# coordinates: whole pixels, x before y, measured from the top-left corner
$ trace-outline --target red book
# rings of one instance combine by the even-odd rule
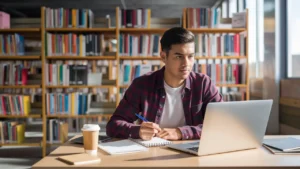
[[[28,74],[28,69],[22,69],[22,85],[26,85],[27,84]]]
[[[6,108],[5,110],[5,105],[4,96],[1,96],[1,100],[0,101],[2,102],[1,106],[2,104],[2,109],[3,115],[7,115]]]

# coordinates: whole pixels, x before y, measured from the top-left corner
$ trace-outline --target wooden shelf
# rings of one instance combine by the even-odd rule
[[[114,56],[47,56],[46,59],[53,60],[114,60],[117,58]]]
[[[47,118],[90,118],[103,117],[107,117],[113,115],[111,114],[95,114],[91,115],[47,115]]]
[[[247,87],[247,85],[245,84],[218,84],[215,86],[220,87],[239,87],[240,88]]]
[[[210,56],[204,56],[200,57],[198,56],[196,57],[195,58],[195,59],[200,60],[215,59],[247,59],[247,57],[243,56],[218,56],[214,57]]]
[[[0,118],[42,118],[42,116],[40,115],[26,115],[28,116],[20,115],[0,115]]]
[[[246,31],[246,29],[244,28],[230,28],[226,29],[218,28],[188,28],[188,30],[193,32],[196,33],[204,32],[207,33],[238,33]]]
[[[0,60],[38,60],[42,57],[39,56],[0,56]]]
[[[215,86],[222,87],[247,87],[247,85],[245,84],[218,84]],[[118,87],[123,88],[127,88],[130,86],[128,85],[121,85]]]
[[[54,32],[110,32],[114,33],[116,30],[116,28],[45,28],[45,31]]]
[[[117,86],[114,85],[88,85],[90,86],[86,85],[71,85],[69,86],[46,86],[46,88],[112,88]]]
[[[36,147],[40,147],[42,142],[42,138],[40,136],[39,138],[35,137],[25,137],[25,139],[23,143],[7,143],[1,144],[1,143],[0,141],[0,146],[25,146]]]
[[[9,29],[0,29],[0,33],[10,33],[25,32],[38,32],[42,29],[38,28],[13,28]]]
[[[20,143],[22,144],[16,143],[7,143],[1,144],[0,142],[0,146],[23,146],[36,147],[40,147],[41,145],[41,143]]]
[[[120,85],[119,88],[128,88],[130,86],[128,85]]]
[[[8,88],[15,89],[30,88],[41,88],[41,85],[6,85],[4,86],[0,86],[0,90],[1,88],[10,89]]]
[[[121,56],[118,58],[125,60],[160,60],[162,59],[158,56]]]
[[[169,29],[167,28],[121,28],[118,30],[122,33],[163,33],[167,30]]]

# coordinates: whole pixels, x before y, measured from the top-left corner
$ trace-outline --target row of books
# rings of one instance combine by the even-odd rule
[[[246,64],[244,63],[203,63],[195,62],[193,69],[193,71],[197,72],[198,73],[202,73],[208,75],[211,79],[214,84],[246,84]]]
[[[151,10],[149,9],[140,8],[138,9],[119,9],[118,16],[119,14],[119,24],[121,28],[146,28],[150,27],[151,19]]]
[[[246,92],[240,91],[241,92],[237,91],[232,91],[222,94],[224,102],[225,101],[241,101],[246,100]]]
[[[195,34],[195,55],[197,56],[204,57],[208,56],[212,57],[221,56],[246,56],[246,39],[245,35],[241,33],[242,34]]]
[[[39,62],[31,62],[27,63],[27,65],[24,64],[19,62],[15,63],[11,62],[3,62],[1,63],[0,64],[0,85],[27,85],[40,84],[41,82],[41,68]]]
[[[112,113],[115,109],[115,104],[96,102],[96,98],[98,94],[87,93],[79,92],[72,92],[68,93],[47,93],[46,96],[46,111],[47,115],[80,115],[95,114],[108,113]]]
[[[119,49],[119,56],[159,56],[160,50],[160,40],[161,36],[157,34],[150,34],[152,35],[147,34],[141,35],[125,34],[121,34],[119,37],[119,44],[120,42]]]
[[[0,115],[29,115],[30,111],[31,111],[30,96],[28,95],[20,95],[4,94],[0,94]]]
[[[186,17],[187,23],[187,28],[209,28],[213,27],[214,24],[217,17],[216,18],[214,17],[216,12],[218,11],[214,10],[210,9],[212,8],[188,8],[186,9],[186,13],[187,19]]]
[[[19,144],[24,142],[25,134],[25,123],[21,122],[13,121],[0,121],[0,140],[2,144],[9,143],[17,143]]]
[[[94,14],[91,9],[84,9],[64,8],[46,8],[45,11],[45,27],[48,28],[91,28],[93,27],[94,19]]]
[[[129,62],[122,62],[124,63],[120,64],[119,79],[119,84],[122,85],[129,85],[134,79],[151,71],[158,70],[160,67],[160,62],[158,61],[150,61],[149,63],[143,64],[142,63],[138,61],[133,62],[127,61]]]
[[[76,33],[61,34],[47,33],[45,47],[46,45],[46,56],[65,56],[63,55],[70,56],[97,56],[104,55],[106,44],[105,40],[104,39],[104,34],[74,34]]]
[[[16,34],[0,34],[0,56],[24,55],[25,51],[24,42],[24,36],[23,36],[19,34],[15,33]]]
[[[46,64],[46,84],[55,86],[56,85],[68,86],[71,85],[102,85],[103,80],[104,81],[107,83],[107,80],[105,81],[104,76],[105,71],[101,72],[101,70],[96,72],[92,72],[88,65],[80,65],[60,64],[55,63],[53,64]]]
[[[53,144],[51,143],[63,143],[67,141],[68,139],[68,123],[66,123],[63,121],[56,119],[48,119],[46,125],[47,129],[46,137],[47,143]]]
[[[64,119],[67,124],[68,122],[68,129],[69,133],[79,133],[83,132],[81,130],[84,124],[95,124],[99,125],[101,128],[100,132],[106,131],[105,130],[106,122],[108,122],[108,120],[106,118],[102,117],[90,117],[88,118],[81,118],[73,119],[75,118],[69,119]],[[104,125],[102,126],[101,126],[102,124]]]

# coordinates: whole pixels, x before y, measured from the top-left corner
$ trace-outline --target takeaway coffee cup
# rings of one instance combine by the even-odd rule
[[[87,154],[96,155],[97,155],[98,143],[98,137],[100,129],[99,125],[95,124],[85,124],[82,129],[83,136],[84,148],[84,149]]]

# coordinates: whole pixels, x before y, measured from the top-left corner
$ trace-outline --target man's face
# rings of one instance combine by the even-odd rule
[[[170,51],[169,49],[168,57],[166,52],[161,52],[161,56],[165,64],[165,68],[170,77],[175,78],[177,80],[183,80],[187,78],[192,70],[194,63],[194,57],[195,45],[193,41],[192,43],[180,44],[172,45]]]

